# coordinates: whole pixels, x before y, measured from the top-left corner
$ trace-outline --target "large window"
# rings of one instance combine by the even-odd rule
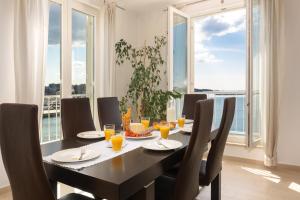
[[[42,127],[41,142],[48,142],[54,140],[60,139],[60,105],[61,83],[61,44],[62,26],[61,28],[62,10],[61,5],[50,1],[49,6],[49,25],[48,40],[47,59],[47,63],[45,71],[45,93],[43,111]]]
[[[78,96],[82,96],[93,97],[93,77],[94,55],[94,45],[93,43],[94,39],[93,35],[94,29],[94,17],[73,9],[72,12],[72,92],[73,96],[77,97]]]
[[[195,92],[206,93],[215,98],[215,105],[213,126],[218,127],[221,120],[224,99],[227,97],[232,96],[236,97],[236,110],[234,120],[231,129],[231,134],[244,135],[246,131],[246,117],[247,113],[246,108],[246,95],[247,71],[246,58],[247,54],[246,49],[247,40],[246,33],[246,9],[244,8],[235,10],[206,16],[196,19],[194,23],[194,43],[195,53],[194,58],[195,74]]]
[[[94,63],[94,46],[95,40],[94,35],[96,11],[92,8],[77,1],[67,1],[55,0],[49,2],[49,24],[48,41],[47,64],[45,71],[45,94],[43,110],[43,116],[41,138],[41,143],[49,142],[61,139],[60,101],[62,97],[89,97],[92,105],[94,101],[93,89]]]

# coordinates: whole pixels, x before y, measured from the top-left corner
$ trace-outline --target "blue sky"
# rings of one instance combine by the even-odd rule
[[[47,65],[46,70],[45,85],[48,85],[50,83],[60,83],[60,79],[61,51],[61,5],[54,3],[50,3],[49,16],[49,27],[48,44]],[[73,10],[72,15],[72,84],[81,84],[86,82],[86,36],[87,38],[86,27],[87,19],[85,15],[77,11]]]
[[[227,12],[201,18],[195,21],[195,65],[195,88],[202,89],[225,90],[245,90],[246,80],[246,13],[245,9],[238,10]]]

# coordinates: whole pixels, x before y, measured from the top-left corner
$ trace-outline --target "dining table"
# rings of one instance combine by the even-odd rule
[[[167,170],[182,160],[190,139],[190,133],[178,129],[175,133],[169,136],[169,140],[176,140],[182,143],[182,146],[174,150],[164,151],[155,151],[146,149],[141,146],[126,152],[94,164],[90,166],[78,169],[74,169],[63,166],[53,162],[48,162],[44,160],[44,167],[54,194],[57,196],[57,183],[59,182],[84,191],[93,194],[97,199],[120,200],[130,199],[147,200],[155,200],[155,186],[154,188],[155,179],[162,175]],[[78,138],[74,137],[74,138],[62,140],[46,144],[41,145],[42,154],[44,158],[51,155],[54,153],[65,149],[76,148],[96,143],[105,139],[90,140]],[[156,139],[155,138],[141,141],[139,142],[144,142]],[[126,141],[130,143],[132,141],[128,140]]]

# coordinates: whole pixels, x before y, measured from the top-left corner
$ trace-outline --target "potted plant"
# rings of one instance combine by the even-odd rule
[[[115,44],[116,58],[116,65],[122,65],[125,61],[130,62],[133,71],[126,96],[122,97],[120,104],[121,111],[126,112],[127,107],[132,106],[136,112],[136,117],[146,116],[150,117],[152,121],[160,120],[166,118],[166,110],[167,102],[172,98],[181,98],[181,94],[176,91],[168,91],[159,88],[161,80],[161,75],[162,67],[165,62],[161,54],[161,49],[167,44],[165,36],[158,37],[156,35],[153,46],[149,46],[145,45],[140,48],[135,48],[122,39]],[[162,74],[166,74],[165,70]]]

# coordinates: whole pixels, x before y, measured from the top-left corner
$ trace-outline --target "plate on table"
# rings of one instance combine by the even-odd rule
[[[146,142],[141,146],[144,148],[149,150],[158,151],[167,151],[176,149],[181,147],[182,145],[182,143],[176,140],[170,140],[158,139],[160,140],[155,140],[147,142]]]
[[[194,122],[194,120],[190,119],[185,119],[185,124],[190,124]]]
[[[191,133],[192,132],[192,128],[194,127],[190,126],[184,126],[184,127],[180,129],[180,130],[184,132]]]
[[[150,135],[144,136],[126,136],[126,139],[132,139],[137,140],[148,139],[157,137],[157,135],[151,134]]]
[[[85,131],[87,132],[82,132],[77,134],[77,137],[85,139],[99,139],[104,137],[104,132],[102,131]]]
[[[57,152],[53,154],[52,153],[51,159],[56,162],[68,163],[81,162],[91,160],[99,157],[100,155],[100,153],[96,151],[90,149],[86,149],[81,159],[80,160],[81,153],[81,149],[79,148],[71,148],[73,149],[68,149]]]

